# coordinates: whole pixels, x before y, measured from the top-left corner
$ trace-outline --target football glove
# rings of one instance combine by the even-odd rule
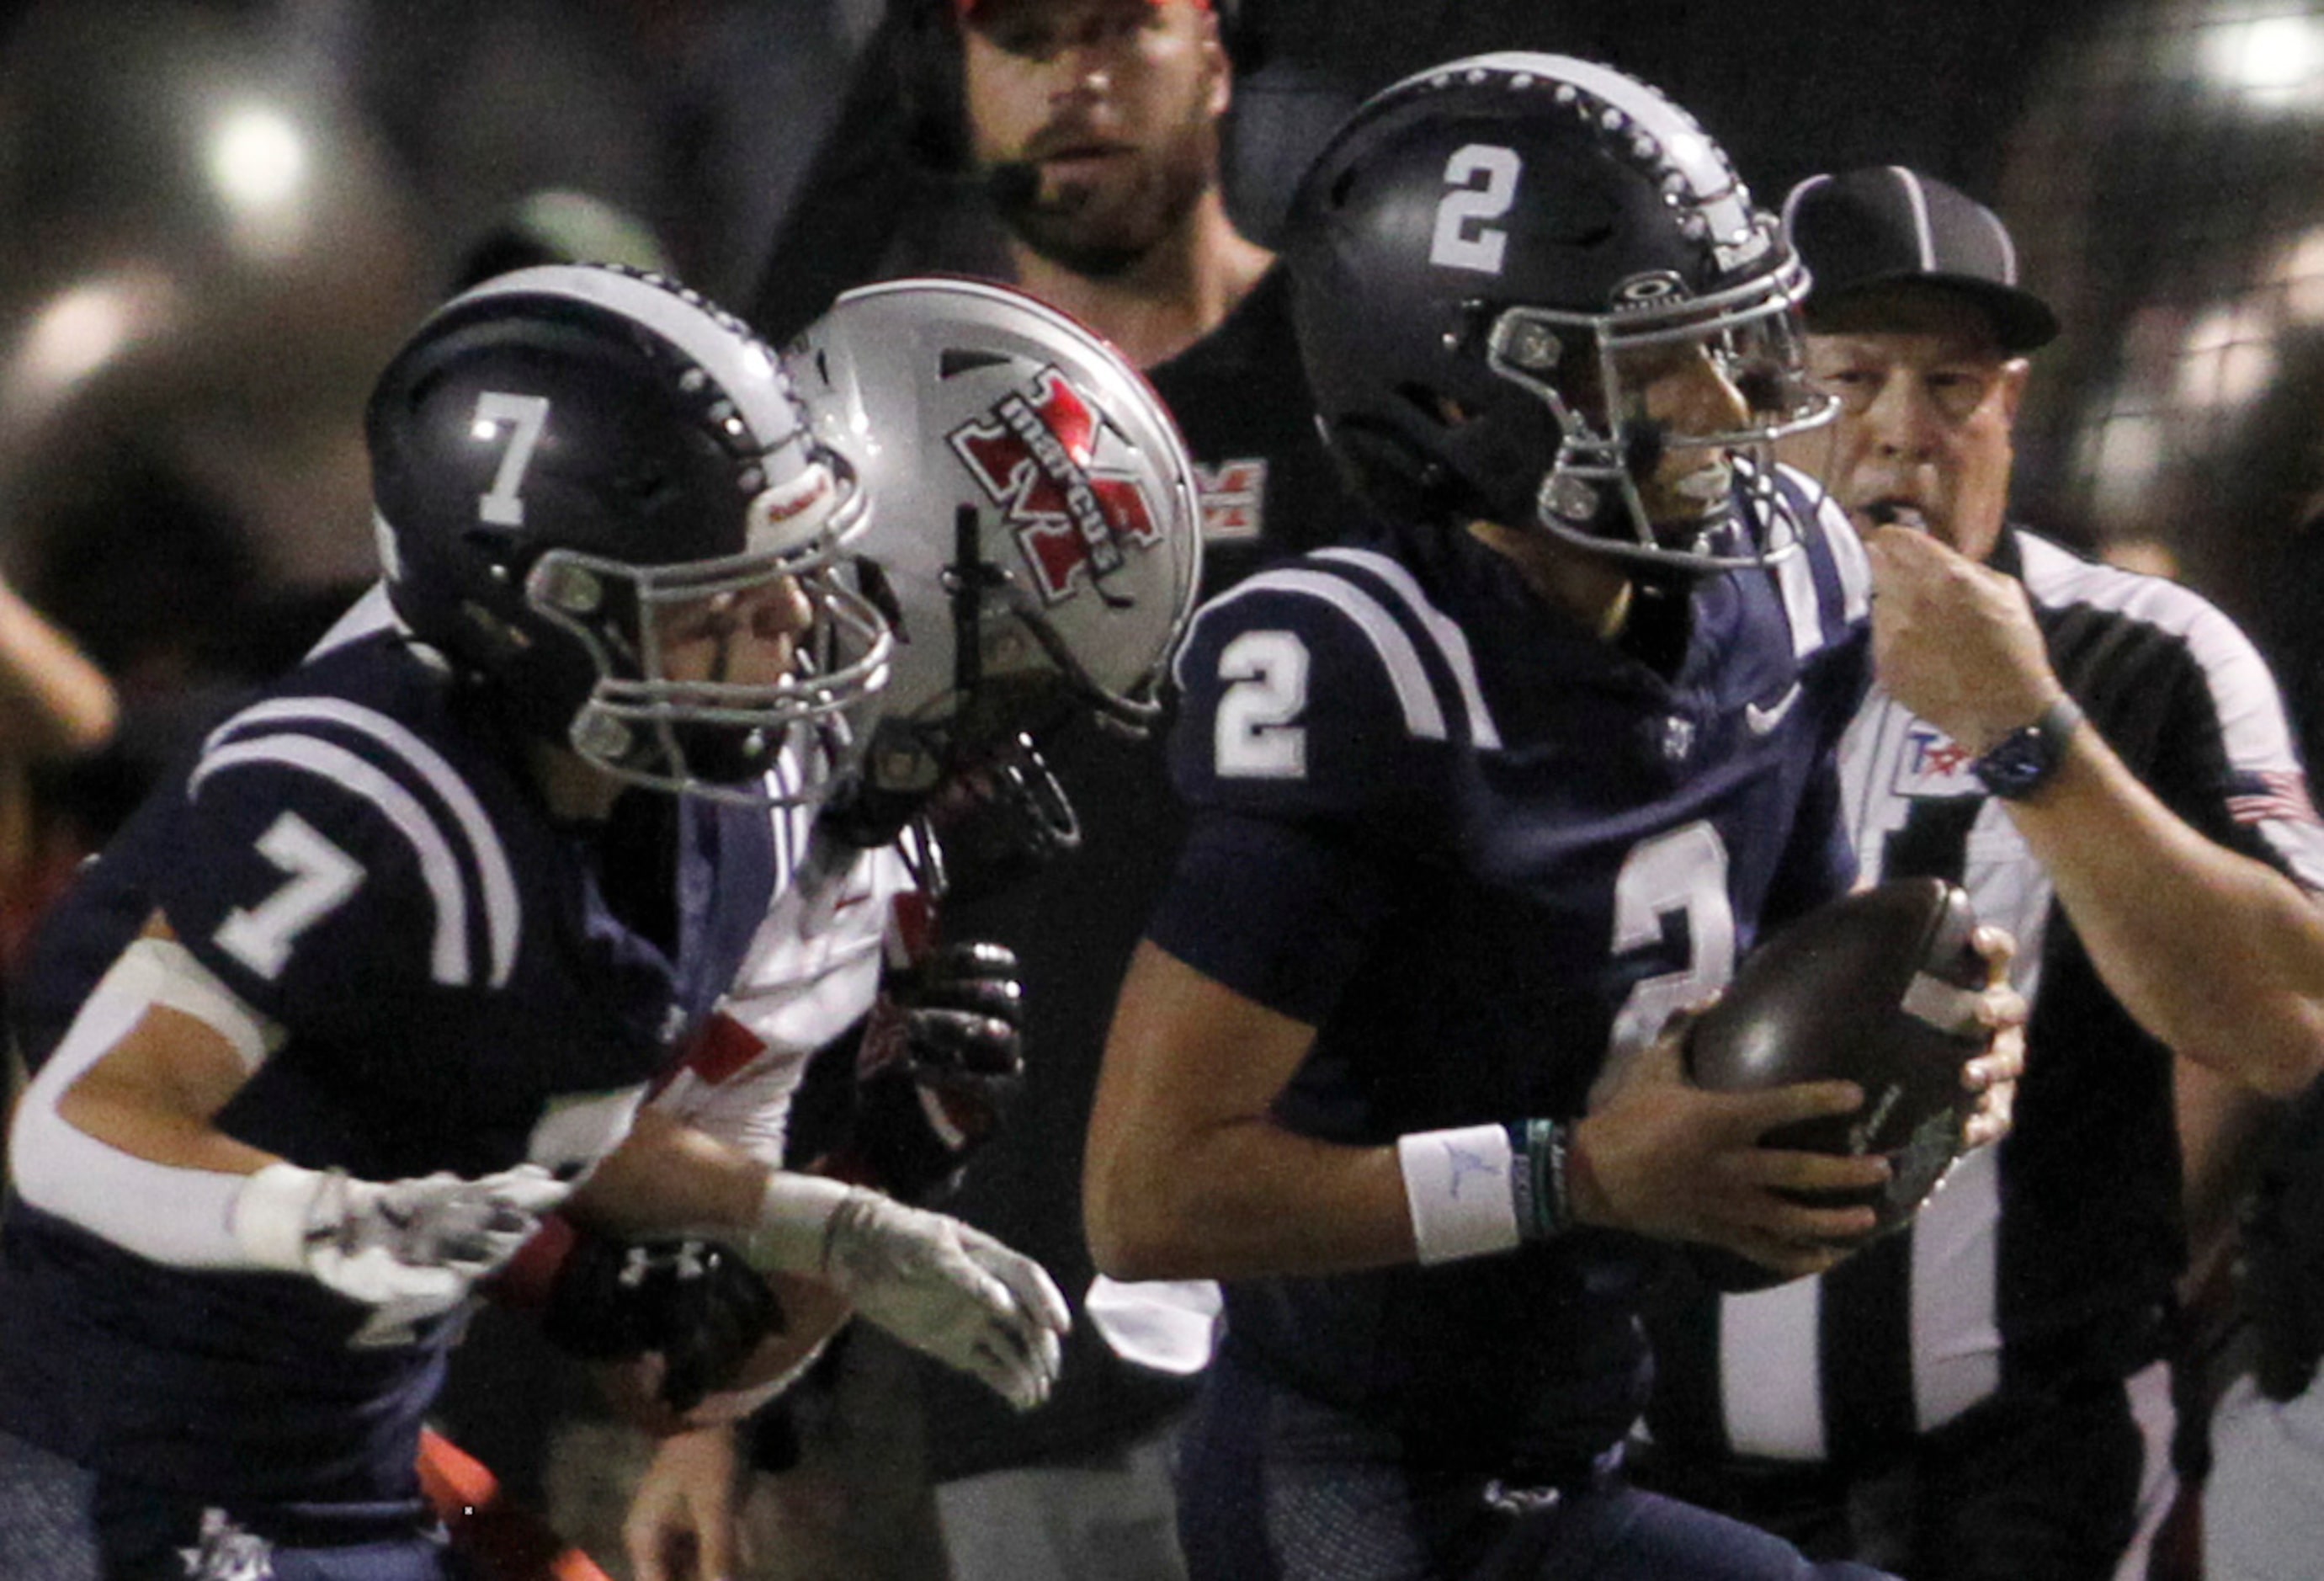
[[[474,1179],[444,1173],[383,1184],[278,1161],[251,1175],[235,1200],[232,1228],[238,1243],[262,1267],[304,1273],[340,1294],[374,1308],[392,1324],[413,1322],[447,1311],[464,1301],[475,1283],[503,1266],[537,1229],[540,1216],[559,1205],[574,1187],[531,1163]]]
[[[676,1412],[688,1412],[708,1394],[730,1388],[762,1339],[784,1327],[779,1302],[763,1278],[734,1250],[719,1243],[690,1237],[631,1242],[584,1234],[578,1236],[552,1279],[541,1317],[543,1336],[568,1353],[588,1361],[617,1361],[658,1353],[665,1364],[659,1397]]]
[[[780,1171],[770,1178],[748,1254],[756,1267],[820,1278],[847,1297],[860,1315],[913,1347],[978,1378],[1022,1411],[1046,1401],[1062,1364],[1062,1336],[1070,1326],[1070,1313],[1056,1286],[1038,1264],[957,1219],[902,1205],[877,1192],[818,1177]]]
[[[857,1059],[857,1114],[851,1152],[865,1174],[899,1199],[922,1202],[940,1196],[954,1183],[969,1157],[996,1133],[1023,1079],[1021,970],[1014,952],[996,943],[979,941],[947,946],[917,966],[891,973],[863,1029]]]
[[[1081,845],[1080,826],[1070,799],[1029,736],[1020,734],[973,763],[956,764],[921,811],[942,878],[934,887],[952,903],[963,903],[1014,888]]]

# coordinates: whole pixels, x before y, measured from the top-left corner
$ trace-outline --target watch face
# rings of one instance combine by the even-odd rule
[[[2056,746],[2038,726],[2028,726],[2012,733],[1973,764],[1974,772],[1993,794],[2004,797],[2021,797],[2037,787],[2056,765]]]
[[[2025,798],[2047,781],[2064,762],[2070,738],[2085,716],[2071,696],[2061,693],[2038,719],[2010,733],[1972,764],[1972,771],[1991,794],[2008,799]]]

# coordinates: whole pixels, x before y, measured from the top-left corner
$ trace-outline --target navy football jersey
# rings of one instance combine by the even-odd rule
[[[800,832],[798,817],[632,793],[610,826],[562,826],[551,818],[503,732],[420,650],[384,629],[324,651],[217,726],[189,768],[165,782],[45,922],[17,1009],[27,1053],[46,1059],[115,956],[157,911],[201,964],[279,1032],[279,1040],[217,1121],[224,1132],[300,1164],[384,1181],[444,1170],[474,1177],[530,1160],[568,1173],[587,1168],[622,1135],[648,1082],[731,979]],[[17,1200],[0,1226],[0,1428],[128,1481],[254,1501],[389,1504],[413,1497],[416,1434],[461,1322],[455,1313],[407,1332],[381,1331],[367,1308],[299,1276],[164,1267]]]
[[[1078,1222],[1081,1149],[1058,1143],[1085,1132],[1102,1048],[1124,971],[1175,865],[1185,818],[1169,786],[1162,727],[1136,742],[1084,715],[1042,739],[1041,749],[1075,807],[1083,836],[1080,849],[1028,882],[947,901],[945,925],[959,937],[991,937],[1015,948],[1025,969],[1025,1039],[1039,1067],[1006,1126],[968,1172],[951,1209],[1037,1258],[1056,1275],[1078,1309],[1059,1386],[1042,1410],[1019,1416],[976,1381],[932,1363],[920,1368],[935,1477],[945,1481],[1118,1442],[1185,1404],[1193,1382],[1120,1358],[1098,1324],[1078,1314],[1094,1269]],[[1203,596],[1210,596],[1265,566],[1333,541],[1357,511],[1320,439],[1292,325],[1287,272],[1276,266],[1213,331],[1148,374],[1177,420],[1194,466],[1203,514]]]
[[[1831,512],[1810,521],[1803,551],[1776,567],[1709,577],[1660,596],[1691,601],[1683,619],[1640,610],[1633,625],[1678,633],[1659,665],[1603,642],[1534,596],[1508,560],[1462,532],[1395,532],[1372,546],[1328,549],[1250,578],[1203,610],[1177,663],[1184,704],[1172,747],[1174,776],[1195,818],[1184,859],[1151,931],[1160,948],[1242,994],[1319,1029],[1311,1052],[1277,1102],[1277,1118],[1295,1132],[1350,1144],[1383,1144],[1411,1131],[1580,1113],[1610,1049],[1650,1038],[1669,1012],[1720,985],[1758,931],[1844,889],[1853,867],[1838,820],[1832,745],[1865,682],[1865,568],[1846,522]],[[1563,1475],[1615,1445],[1637,1411],[1643,1356],[1634,1298],[1658,1254],[1633,1238],[1587,1233],[1506,1255],[1418,1269],[1229,1283],[1226,1345],[1235,1358],[1316,1398],[1396,1428],[1444,1465]]]

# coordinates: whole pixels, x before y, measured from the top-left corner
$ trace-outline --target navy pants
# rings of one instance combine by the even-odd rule
[[[267,1536],[248,1528],[231,1512],[192,1497],[118,1485],[30,1444],[0,1434],[0,1577],[59,1581],[471,1581],[470,1572],[445,1545],[439,1530],[426,1513],[355,1512],[349,1529],[368,1529],[355,1541],[312,1540],[310,1536],[278,1528]]]
[[[1663,1446],[1639,1469],[1639,1479],[1677,1497],[1694,1499],[1782,1533],[1808,1553],[1864,1555],[1921,1581],[2109,1581],[2135,1528],[2137,1498],[2146,1450],[2122,1381],[2108,1377],[2030,1398],[1990,1400],[1918,1440],[1910,1453],[1885,1465],[1848,1467],[1695,1459]]]
[[[1566,1490],[1513,1488],[1473,1474],[1445,1471],[1412,1461],[1396,1436],[1267,1382],[1222,1356],[1213,1364],[1182,1447],[1179,1518],[1191,1581],[1879,1581],[1884,1573],[1853,1563],[1813,1564],[1779,1538],[1701,1509],[1633,1488],[1613,1475]]]

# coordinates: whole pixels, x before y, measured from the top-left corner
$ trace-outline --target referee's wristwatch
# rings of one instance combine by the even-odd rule
[[[2070,696],[2061,693],[2035,720],[2009,733],[1972,763],[1972,772],[1991,795],[2011,800],[2028,798],[2052,778],[2063,762],[2071,734],[2083,718],[2083,712]]]

